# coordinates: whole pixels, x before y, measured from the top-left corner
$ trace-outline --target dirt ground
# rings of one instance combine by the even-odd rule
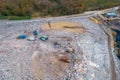
[[[77,23],[70,22],[64,21],[60,21],[62,22],[56,22],[52,23],[48,22],[48,23],[41,26],[43,30],[63,30],[68,31],[74,33],[84,33],[85,32],[85,28],[81,25]]]

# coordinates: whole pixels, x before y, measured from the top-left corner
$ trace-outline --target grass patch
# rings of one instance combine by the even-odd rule
[[[1,21],[3,19],[8,19],[8,16],[0,16]]]
[[[10,20],[28,20],[33,18],[30,16],[0,16],[0,19],[3,20],[3,19]]]
[[[86,5],[88,11],[89,10],[95,10],[104,9],[116,6],[120,4],[120,0],[108,0],[110,1],[106,0],[88,0],[87,3],[87,7]]]

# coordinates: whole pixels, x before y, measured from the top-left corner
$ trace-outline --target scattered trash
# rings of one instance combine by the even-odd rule
[[[86,68],[82,68],[81,71],[84,75],[85,74],[88,72],[88,69]]]
[[[48,37],[46,36],[42,36],[39,38],[43,41],[47,41],[48,39]]]
[[[67,63],[70,63],[70,59],[65,56],[60,59],[60,60]]]
[[[89,80],[93,80],[95,76],[95,74],[93,72],[91,75],[91,79]]]
[[[65,51],[69,53],[75,52],[74,51],[74,49],[73,48],[69,48]]]
[[[99,65],[96,64],[90,61],[89,62],[89,63],[92,67],[99,68]]]
[[[55,42],[54,45],[55,48],[60,48],[61,46],[61,44],[57,42]]]
[[[31,36],[26,39],[30,41],[35,41],[37,39],[33,36]]]
[[[26,35],[20,35],[16,38],[19,39],[25,39],[26,37]]]
[[[93,72],[91,75],[94,79],[95,76]]]
[[[55,42],[54,45],[61,45],[57,42]]]

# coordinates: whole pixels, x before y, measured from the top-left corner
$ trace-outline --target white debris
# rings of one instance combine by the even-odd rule
[[[93,79],[95,76],[93,72],[91,76],[92,76]]]
[[[97,64],[90,61],[89,60],[89,65],[96,68],[99,68],[99,64],[98,66]]]
[[[93,74],[92,72],[90,80],[94,80],[95,74],[94,76],[94,72]]]

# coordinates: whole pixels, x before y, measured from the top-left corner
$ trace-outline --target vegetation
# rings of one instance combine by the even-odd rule
[[[108,8],[118,5],[120,5],[120,0],[88,0],[87,5],[87,10],[94,10],[101,9]]]
[[[51,16],[58,16],[65,15],[78,14],[84,12],[86,10],[93,10],[107,8],[117,5],[120,5],[120,0],[0,0],[0,18],[10,18],[9,16],[22,16],[23,19],[25,15],[26,16],[33,17],[37,17],[40,16],[38,17]],[[15,18],[17,17],[13,17]],[[7,16],[9,17],[6,17]]]
[[[4,19],[15,20],[27,20],[31,19],[31,16],[0,16],[0,19]]]

